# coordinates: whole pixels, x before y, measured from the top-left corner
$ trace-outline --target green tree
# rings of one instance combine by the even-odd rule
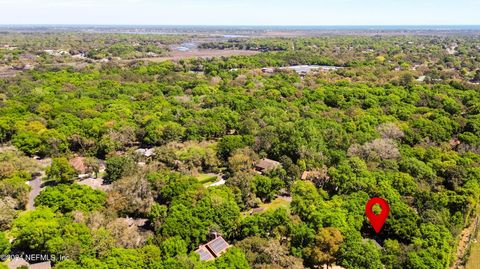
[[[234,234],[237,227],[240,216],[240,210],[230,189],[223,186],[219,188],[209,188],[202,199],[196,202],[194,213],[206,223],[212,226],[215,225],[219,227],[220,231],[216,231],[227,237],[231,237]]]
[[[280,189],[284,187],[284,182],[280,179],[277,177],[272,178],[270,177],[260,175],[256,175],[253,179],[252,186],[253,190],[257,197],[261,198],[263,202],[269,202],[274,198],[275,198],[278,193]]]
[[[57,255],[61,255],[70,258],[68,259],[79,260],[83,256],[95,256],[94,245],[94,240],[91,233],[90,229],[86,225],[82,223],[69,223],[61,228],[61,233],[47,241],[46,246],[46,250],[50,253]]]
[[[60,235],[62,223],[63,221],[61,216],[55,213],[51,209],[45,208],[38,208],[22,215],[13,222],[12,234],[16,239],[13,244],[13,246],[25,250],[36,251],[39,253],[45,252],[48,241]]]
[[[187,253],[187,245],[184,240],[177,236],[173,237],[171,237],[161,242],[160,246],[161,254],[163,258],[171,258],[182,255],[186,255]]]
[[[230,247],[227,252],[218,258],[214,260],[215,267],[218,269],[250,269],[250,267],[243,251],[235,247]]]
[[[415,248],[413,252],[408,253],[408,263],[410,268],[426,268],[439,269],[448,267],[450,263],[452,236],[445,227],[429,223],[420,225],[421,237],[415,239],[413,244]]]
[[[476,70],[475,77],[474,75],[473,81],[478,83],[479,81],[480,83],[480,70]]]
[[[106,203],[106,195],[102,192],[83,185],[76,184],[68,185],[62,184],[52,187],[48,187],[40,193],[40,195],[36,197],[35,202],[36,206],[45,206],[50,208],[55,211],[59,211],[65,213],[77,210],[86,212],[101,208]]]
[[[190,248],[188,249],[193,249],[206,240],[206,236],[208,233],[208,224],[202,220],[200,216],[196,216],[193,211],[192,208],[182,204],[174,204],[169,208],[169,213],[165,220],[160,233],[164,236],[171,237],[178,236],[184,240]]]
[[[249,237],[239,242],[235,243],[235,246],[243,250],[250,265],[254,268],[281,268],[302,269],[304,268],[302,259],[291,255],[290,251],[286,245],[282,244],[277,239],[267,239],[255,236]]]
[[[250,236],[259,236],[266,237],[271,236],[282,230],[287,227],[291,224],[286,208],[280,208],[275,210],[270,210],[262,213],[249,216],[243,219],[240,225],[240,236],[243,238]]]
[[[108,269],[118,269],[127,268],[136,269],[141,269],[145,268],[145,262],[142,257],[136,249],[127,249],[115,248],[110,251],[109,255],[105,258],[104,262]]]
[[[9,240],[8,240],[3,232],[0,232],[0,255],[3,254],[7,254],[9,252],[10,248],[10,244]]]
[[[315,245],[311,247],[305,249],[305,253],[308,258],[309,263],[313,266],[322,266],[326,263],[327,268],[335,262],[341,245],[343,241],[343,237],[341,233],[338,229],[331,227],[326,228],[321,228],[317,235],[315,237]]]
[[[340,251],[340,255],[339,264],[347,268],[370,269],[378,269],[383,268],[383,264],[382,264],[380,259],[381,255],[379,248],[375,244],[369,240],[364,242],[360,237],[359,239],[347,239],[343,245]]]
[[[50,167],[47,168],[46,173],[48,179],[54,181],[58,183],[70,183],[74,180],[76,173],[75,169],[73,168],[65,157],[62,157],[58,158],[54,158]]]
[[[106,173],[105,180],[108,182],[113,182],[125,176],[129,175],[133,173],[135,167],[135,163],[133,159],[131,157],[127,156],[115,156],[108,158],[106,161]]]
[[[252,144],[253,144],[253,138],[250,136],[233,135],[229,135],[227,136],[223,136],[218,145],[218,153],[220,157],[224,160],[227,160],[228,158],[235,150],[243,148]]]

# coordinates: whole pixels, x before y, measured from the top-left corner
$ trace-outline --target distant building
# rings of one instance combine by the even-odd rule
[[[30,264],[29,269],[49,269],[53,268],[51,266],[51,262],[49,261],[47,261],[45,262],[33,264]]]
[[[281,167],[281,163],[278,162],[270,159],[265,158],[258,161],[255,166],[255,170],[260,173],[264,173],[275,169],[279,167]]]
[[[254,208],[250,211],[250,215],[252,215],[263,212],[265,209],[266,208]]]
[[[18,64],[20,65],[16,65],[11,68],[12,70],[23,71],[33,70],[35,68],[30,64]]]
[[[29,267],[29,263],[22,258],[16,258],[8,262],[8,268],[11,269],[15,269],[23,266],[28,268]]]
[[[11,269],[16,269],[21,267],[25,267],[29,269],[51,269],[51,263],[50,261],[40,262],[42,263],[29,264],[26,260],[22,258],[18,258],[13,260],[8,263],[8,268]]]
[[[76,157],[74,158],[69,160],[70,165],[80,174],[85,174],[87,171],[87,167],[85,164],[85,158],[83,157]]]
[[[421,75],[423,76],[418,77],[416,81],[420,82],[424,82],[426,78],[426,76],[425,75]]]
[[[144,149],[146,148],[140,148],[136,150],[135,149],[135,153],[139,155],[147,158],[151,157],[155,155],[154,149],[152,148]]]
[[[330,181],[330,177],[328,175],[326,168],[321,170],[308,171],[304,171],[301,176],[302,181],[303,180],[307,180],[312,182],[318,187],[323,187],[326,183]]]
[[[311,173],[311,171],[304,171],[302,174],[301,179],[303,180],[307,180]]]
[[[212,260],[220,256],[227,251],[230,246],[223,238],[222,236],[219,236],[204,245],[199,246],[199,247],[195,252],[199,254],[200,256],[200,260],[205,261],[207,261]]]
[[[265,73],[270,73],[270,74],[275,72],[275,69],[273,68],[262,68],[262,72]]]
[[[119,218],[120,220],[125,222],[128,226],[129,227],[143,227],[147,224],[148,220],[149,219],[140,219],[142,218],[136,219],[132,218],[127,216],[126,218]]]

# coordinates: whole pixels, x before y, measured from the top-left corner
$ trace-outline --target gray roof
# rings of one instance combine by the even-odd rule
[[[206,246],[214,255],[216,257],[220,256],[222,253],[228,249],[229,245],[223,238],[223,237],[220,236],[206,244]]]
[[[211,260],[215,258],[210,252],[209,250],[204,247],[206,246],[202,246],[194,252],[198,253],[200,256],[200,260],[205,261]]]
[[[200,246],[195,252],[199,254],[202,261],[206,261],[214,259],[217,257],[221,256],[230,246],[224,239],[224,238],[220,236],[204,245]]]

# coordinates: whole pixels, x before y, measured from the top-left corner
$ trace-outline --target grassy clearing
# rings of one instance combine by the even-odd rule
[[[218,177],[216,175],[206,174],[200,174],[197,176],[197,180],[202,184],[211,183],[216,182]]]
[[[263,210],[268,210],[272,209],[273,210],[277,209],[281,207],[286,207],[284,208],[289,209],[290,203],[291,202],[283,198],[279,197],[271,202],[271,203],[264,204],[259,207],[265,209]]]
[[[466,264],[466,269],[480,269],[480,233],[479,228],[477,228],[476,233],[476,239],[472,244],[470,250],[470,255]],[[480,206],[478,210],[477,209],[477,214],[480,214]]]
[[[472,244],[471,253],[471,255],[467,263],[466,268],[467,269],[479,269],[480,267],[480,232],[477,236],[476,243]]]

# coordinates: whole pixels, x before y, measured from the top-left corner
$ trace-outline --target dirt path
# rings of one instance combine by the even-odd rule
[[[457,246],[457,250],[455,255],[453,259],[454,259],[454,261],[451,266],[450,269],[456,269],[465,268],[463,264],[462,264],[464,256],[466,255],[468,250],[470,246],[470,243],[474,238],[471,237],[474,236],[474,232],[479,222],[479,218],[477,212],[477,216],[473,219],[471,224],[466,228],[464,229],[460,235],[460,239]],[[478,213],[480,210],[476,209]]]

